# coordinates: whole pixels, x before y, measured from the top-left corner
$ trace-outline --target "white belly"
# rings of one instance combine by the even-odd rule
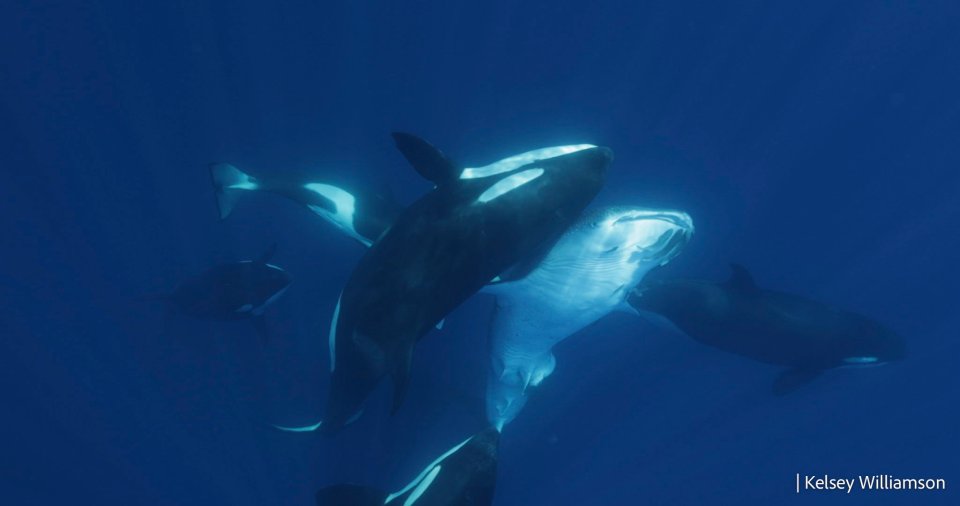
[[[652,266],[637,266],[628,272],[623,269],[586,268],[582,263],[559,265],[545,262],[526,278],[503,288],[498,297],[498,309],[491,328],[491,370],[487,390],[487,413],[491,423],[501,428],[518,414],[525,404],[528,387],[537,385],[553,372],[555,361],[552,350],[555,345],[618,308],[624,301],[627,293]]]

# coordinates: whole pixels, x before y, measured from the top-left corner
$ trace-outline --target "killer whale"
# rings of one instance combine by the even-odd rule
[[[871,365],[901,359],[905,356],[905,344],[902,338],[881,324],[862,315],[841,310],[800,296],[759,288],[746,268],[736,264],[731,264],[732,275],[727,281],[718,283],[702,280],[665,280],[645,283],[630,294],[627,302],[639,311],[653,313],[662,317],[694,340],[721,350],[762,362],[787,367],[774,383],[773,393],[785,394],[817,377],[822,371],[836,367]]]
[[[495,486],[500,433],[493,428],[487,428],[451,448],[428,465],[423,471],[404,487],[395,492],[391,493],[360,485],[342,484],[326,487],[318,491],[315,496],[317,506],[486,506],[492,503]]]
[[[300,204],[366,246],[370,246],[399,215],[401,208],[387,192],[351,191],[340,186],[314,180],[276,175],[265,177],[256,177],[228,163],[212,163],[209,169],[214,189],[219,216],[222,221],[231,214],[239,199],[245,194],[256,191],[276,194]]]
[[[480,292],[495,296],[497,308],[490,321],[490,362],[485,401],[488,421],[500,430],[517,416],[525,405],[530,388],[538,386],[553,372],[556,362],[552,349],[555,345],[611,312],[618,310],[635,313],[625,302],[626,297],[649,270],[665,264],[679,254],[694,232],[693,220],[685,212],[632,206],[609,206],[585,212],[542,257],[537,257],[525,276],[510,281],[504,280],[486,285]],[[274,426],[289,432],[308,432],[318,429],[321,423],[300,427]]]
[[[606,168],[613,156],[609,149],[586,145],[554,157],[515,161],[481,171],[457,168],[438,149],[410,134],[394,133],[397,148],[421,175],[435,184],[435,188],[406,209],[361,258],[342,291],[330,328],[331,380],[321,432],[334,432],[361,411],[364,400],[384,376],[391,375],[394,385],[393,411],[399,407],[405,394],[414,344],[459,304],[511,266],[556,240],[577,218],[602,187]]]
[[[500,430],[520,412],[526,401],[529,387],[538,386],[555,368],[555,359],[551,350],[557,343],[614,310],[636,313],[625,304],[626,296],[651,268],[665,264],[677,255],[695,231],[691,218],[682,211],[626,206],[609,206],[584,213],[546,253],[532,255],[497,278],[480,291],[496,296],[499,308],[493,315],[490,324],[490,370],[487,383],[486,406],[488,421]],[[542,158],[575,151],[580,145],[544,148],[509,157],[484,167],[463,170],[473,174],[495,173],[500,170]],[[321,423],[297,427],[273,426],[291,432],[310,432],[320,428]]]
[[[496,312],[490,326],[490,371],[487,382],[486,407],[488,421],[499,429],[514,419],[526,403],[529,388],[537,386],[553,372],[557,362],[551,350],[555,345],[611,312],[626,309],[626,297],[649,270],[665,264],[679,254],[694,232],[693,220],[683,211],[652,209],[630,206],[601,207],[586,214],[564,233],[560,239],[527,275],[517,280],[488,286],[483,291],[496,295]]]
[[[249,319],[264,339],[268,336],[263,318],[264,310],[279,298],[288,288],[292,280],[288,273],[278,266],[269,263],[276,250],[275,244],[270,249],[256,259],[218,265],[182,282],[170,293],[159,297],[180,312],[188,316],[200,319],[219,320],[234,320]]]

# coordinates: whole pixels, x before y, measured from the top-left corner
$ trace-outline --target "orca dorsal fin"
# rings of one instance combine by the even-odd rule
[[[256,260],[257,263],[264,264],[268,263],[276,253],[277,245],[278,244],[274,243]]]
[[[448,181],[456,180],[460,171],[442,152],[424,140],[414,135],[395,131],[392,135],[398,149],[419,174],[439,186]]]
[[[731,276],[726,284],[732,288],[742,292],[752,294],[756,293],[758,289],[749,271],[741,265],[736,263],[731,263]]]

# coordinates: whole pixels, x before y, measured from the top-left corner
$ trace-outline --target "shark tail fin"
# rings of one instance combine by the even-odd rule
[[[215,163],[210,165],[210,172],[214,189],[220,220],[226,219],[229,215],[243,191],[251,191],[260,189],[260,183],[256,178],[227,163]]]
[[[347,484],[339,484],[320,489],[315,496],[317,506],[377,506],[384,505],[387,497],[386,493],[376,489],[359,485]]]

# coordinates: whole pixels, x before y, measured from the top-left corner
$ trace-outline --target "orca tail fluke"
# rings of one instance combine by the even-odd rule
[[[243,191],[251,191],[260,189],[260,184],[256,178],[227,163],[215,163],[210,165],[210,169],[220,220],[226,219],[229,215]]]
[[[318,491],[315,496],[317,506],[379,506],[385,504],[387,497],[385,492],[372,488],[358,485],[348,484],[340,484],[323,488]]]

